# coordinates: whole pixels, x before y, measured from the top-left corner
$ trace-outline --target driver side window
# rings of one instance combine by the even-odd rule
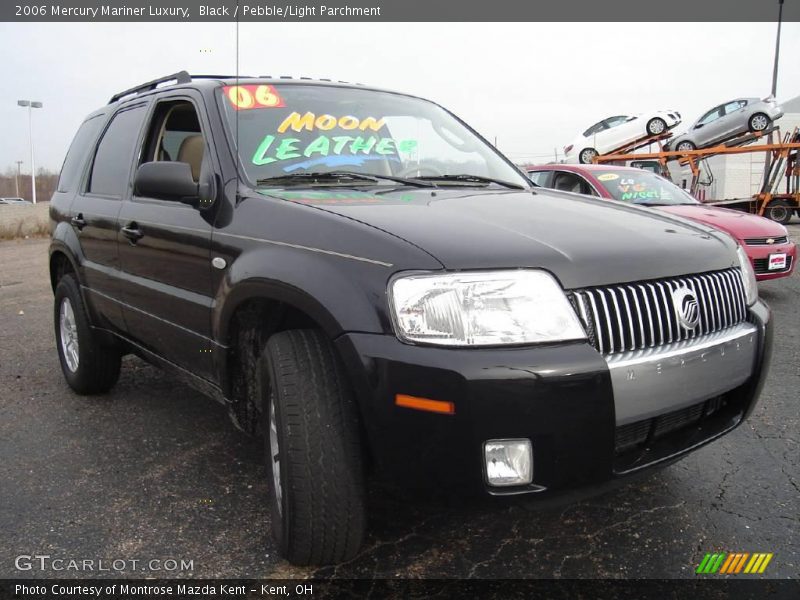
[[[172,101],[159,104],[154,115],[146,143],[146,148],[141,162],[161,161],[187,162],[191,168],[192,176],[195,181],[199,180],[205,152],[205,143],[196,110],[193,104],[187,101]]]
[[[583,134],[584,137],[588,137],[598,133],[606,128],[605,122],[602,121],[595,124],[585,131]]]
[[[698,122],[698,124],[703,125],[709,124],[722,116],[722,107],[716,107],[710,111],[703,116]]]
[[[593,189],[583,178],[576,174],[571,172],[559,171],[554,176],[552,186],[553,189],[575,193],[593,195]]]

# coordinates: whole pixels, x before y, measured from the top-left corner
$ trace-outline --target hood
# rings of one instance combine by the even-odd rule
[[[568,289],[605,284],[645,280],[728,268],[736,264],[735,245],[730,238],[712,229],[673,218],[653,210],[551,190],[522,191],[456,188],[369,192],[346,190],[321,191],[317,188],[312,191],[277,191],[261,192],[273,197],[312,206],[374,227],[401,238],[426,251],[450,270],[530,267],[548,269]]]
[[[742,240],[746,238],[771,237],[780,237],[786,235],[786,231],[781,225],[766,218],[734,210],[701,205],[679,205],[658,207],[661,211],[700,222],[727,232],[738,240]]]

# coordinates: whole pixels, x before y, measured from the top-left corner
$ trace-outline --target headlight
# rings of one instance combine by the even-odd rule
[[[396,278],[390,284],[390,302],[398,337],[409,342],[449,346],[483,346],[509,344],[522,344],[585,339],[586,335],[572,307],[560,286],[550,274],[539,270],[511,270],[507,271],[438,274],[418,274]]]
[[[741,246],[737,246],[737,255],[739,260],[744,286],[746,302],[748,306],[753,305],[758,298],[758,290],[756,277],[748,256]]]

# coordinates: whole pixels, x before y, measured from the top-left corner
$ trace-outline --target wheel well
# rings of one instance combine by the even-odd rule
[[[54,292],[59,280],[66,274],[75,272],[71,262],[63,252],[54,252],[50,258],[50,274],[51,286]]]
[[[238,306],[231,317],[228,340],[228,350],[226,358],[226,395],[232,402],[230,408],[231,416],[237,426],[248,433],[255,434],[260,430],[261,410],[256,378],[257,364],[264,346],[270,336],[281,331],[292,329],[322,329],[318,322],[301,310],[282,302],[265,299],[251,299]]]

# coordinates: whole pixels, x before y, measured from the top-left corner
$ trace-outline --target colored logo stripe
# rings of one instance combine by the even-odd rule
[[[727,574],[738,573],[742,568],[746,560],[749,556],[749,553],[731,553],[720,571],[721,574]]]
[[[701,574],[712,574],[717,572],[726,556],[726,553],[707,553],[698,567],[696,573]]]
[[[752,557],[746,568],[744,570],[745,573],[763,573],[774,555],[771,553],[755,553]]]
[[[696,570],[696,574],[738,574],[743,572],[747,574],[763,574],[774,555],[773,553],[726,553],[706,553]]]

